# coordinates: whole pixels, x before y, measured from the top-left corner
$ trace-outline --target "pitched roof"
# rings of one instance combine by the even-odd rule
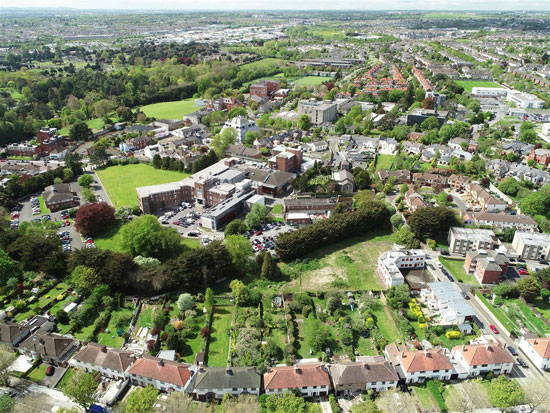
[[[228,368],[222,367],[209,367],[202,369],[200,369],[196,376],[194,388],[209,390],[216,389],[239,388],[259,388],[261,383],[261,377],[254,367],[232,367]]]
[[[479,344],[481,345],[456,346],[452,350],[460,352],[469,366],[496,364],[513,363],[515,362],[513,357],[499,345],[487,345]]]
[[[548,338],[536,338],[534,339],[528,339],[527,341],[533,348],[542,358],[546,359],[550,358],[550,339]]]
[[[333,381],[335,385],[339,385],[361,383],[369,383],[389,381],[397,381],[398,377],[392,365],[381,356],[381,360],[373,360],[373,362],[360,362],[338,363],[331,365],[330,370]]]
[[[0,343],[12,343],[16,341],[20,336],[25,334],[31,330],[31,327],[24,326],[14,323],[7,321],[2,321],[0,324]]]
[[[89,343],[80,350],[73,358],[78,361],[89,364],[120,372],[124,372],[135,360],[135,355],[131,352],[113,348],[107,347],[103,345],[95,343]]]
[[[190,365],[162,359],[155,357],[145,355],[134,363],[128,370],[128,374],[135,374],[135,375],[157,380],[183,387],[188,381],[191,376],[191,372],[189,370]]]
[[[292,366],[274,367],[268,370],[268,372],[264,374],[264,389],[285,389],[300,388],[306,386],[330,386],[330,381],[328,373],[321,365],[316,363],[314,364],[303,364]]]
[[[53,333],[36,333],[21,343],[20,347],[29,351],[35,352],[41,355],[56,358],[60,358],[68,352],[72,348],[76,348],[78,342],[74,339]]]
[[[445,355],[441,349],[437,350],[411,351],[402,352],[400,356],[401,364],[405,372],[411,373],[414,372],[420,372],[442,370],[451,370],[453,367],[449,360]]]

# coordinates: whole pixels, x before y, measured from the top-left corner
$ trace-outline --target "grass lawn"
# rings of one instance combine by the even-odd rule
[[[153,311],[157,311],[162,309],[158,306],[143,306],[138,318],[138,326],[144,328],[152,328],[153,326]]]
[[[424,411],[432,411],[437,410],[437,404],[432,396],[430,391],[424,387],[413,387],[414,391],[421,403]]]
[[[4,87],[6,88],[0,88],[0,92],[8,92],[14,100],[19,100],[23,98],[23,94],[18,91],[14,88]]]
[[[456,81],[454,82],[461,86],[469,93],[471,93],[473,87],[485,87],[502,88],[502,86],[497,83],[490,81],[472,81],[462,80],[460,81]]]
[[[550,333],[550,328],[544,321],[537,317],[535,313],[524,303],[518,299],[514,299],[512,300],[507,300],[505,304],[509,307],[514,306],[519,310],[520,317],[526,326],[534,333],[538,332],[544,335],[545,334]]]
[[[9,155],[7,159],[10,160],[32,160],[32,157],[28,156],[21,156],[13,155]]]
[[[103,344],[111,347],[118,348],[122,345],[123,341],[123,337],[117,335],[117,327],[115,323],[115,315],[127,314],[131,316],[132,312],[131,308],[123,308],[116,311],[112,312],[110,321],[107,328],[109,329],[110,333],[103,332],[98,334],[97,343]],[[123,327],[125,333],[128,329],[128,325]]]
[[[292,81],[291,83],[295,85],[306,86],[314,86],[322,84],[324,82],[328,81],[332,79],[331,77],[319,76],[305,76]]]
[[[374,309],[373,314],[376,319],[376,324],[382,334],[386,339],[388,343],[392,343],[398,340],[402,339],[402,335],[395,323],[392,316],[386,310],[383,304],[381,303]]]
[[[266,68],[272,66],[282,66],[285,62],[284,60],[275,58],[265,58],[254,62],[245,64],[241,66],[241,68],[254,69]]]
[[[378,291],[383,290],[383,286],[375,272],[377,265],[378,256],[383,252],[391,249],[392,245],[389,234],[374,232],[362,236],[350,238],[319,249],[305,257],[310,260],[310,266],[305,268],[300,263],[282,264],[281,268],[284,273],[297,275],[301,270],[301,288],[305,291],[318,291],[333,286],[340,288],[348,288],[352,290],[363,290]],[[300,281],[298,277],[293,277],[296,278],[285,286],[285,290],[297,292],[300,288]]]
[[[472,409],[477,410],[492,408],[492,404],[490,403],[487,388],[490,381],[484,381],[480,382],[476,380],[468,380],[452,385],[447,385],[443,393],[444,400],[450,411],[459,411],[463,409],[463,401],[465,397],[469,400]]]
[[[97,247],[105,250],[109,250],[117,252],[123,252],[121,241],[122,241],[121,235],[120,231],[121,225],[116,225],[109,228],[101,234],[94,238],[94,242]]]
[[[431,394],[441,410],[443,411],[447,411],[448,410],[444,399],[442,394],[438,389],[438,387],[435,381],[431,380],[430,380],[426,382],[426,387],[427,389]]]
[[[377,170],[386,169],[390,169],[392,165],[395,158],[395,156],[393,155],[382,154],[378,154],[376,158],[376,164],[375,169]]]
[[[115,207],[128,206],[133,206],[137,205],[137,197],[136,188],[138,187],[154,185],[182,180],[190,174],[185,173],[156,169],[149,165],[145,164],[124,165],[119,165],[110,167],[102,170],[98,170],[97,174],[103,185],[111,201]]]
[[[282,205],[280,204],[275,204],[271,210],[271,213],[274,214],[282,214]]]
[[[62,390],[70,380],[72,378],[75,373],[75,369],[71,368],[68,368],[63,376],[56,386],[56,388]]]
[[[194,112],[200,109],[202,107],[195,106],[194,98],[184,99],[184,100],[168,102],[164,102],[152,104],[141,107],[141,110],[149,117],[154,117],[158,119],[182,119],[184,115]]]
[[[93,132],[96,132],[104,128],[105,124],[103,118],[93,118],[95,119],[90,119],[85,122],[88,126]],[[58,131],[60,135],[68,135],[70,132],[70,127],[66,127],[64,128],[63,128]],[[118,118],[115,114],[115,116],[110,116],[110,117],[113,121],[114,122],[118,122]]]
[[[33,369],[28,376],[30,380],[35,382],[39,382],[45,378],[47,366],[46,364],[40,364],[40,365]]]
[[[40,211],[41,214],[49,214],[51,211],[46,207],[45,202],[42,195],[37,198],[39,199]]]
[[[284,78],[284,74],[282,73],[278,73],[280,74],[275,74],[277,75],[263,77],[256,79],[243,83],[243,85],[242,86],[247,88],[252,84],[259,82],[263,80],[280,80]]]
[[[478,284],[474,276],[465,272],[463,265],[464,265],[464,260],[447,259],[440,256],[439,260],[442,264],[451,274],[458,282],[469,284]]]
[[[78,332],[74,332],[74,334],[73,334],[77,339],[81,341],[86,340],[88,336],[89,336],[93,333],[94,327],[95,319],[94,322],[90,323],[90,325],[84,327]]]
[[[181,243],[191,248],[199,248],[200,246],[200,242],[198,239],[186,238],[182,238]]]
[[[378,353],[375,347],[372,342],[370,338],[364,338],[360,336],[358,340],[356,350],[359,354],[360,355],[378,355]]]
[[[219,367],[225,367],[227,364],[227,359],[229,347],[229,341],[231,322],[231,313],[232,307],[228,305],[226,306],[221,306],[215,305],[211,333],[209,340],[209,345],[207,357],[208,366]]]
[[[519,329],[519,326],[503,311],[502,307],[498,308],[493,306],[486,298],[476,292],[476,294],[478,297],[486,306],[491,312],[509,332],[513,330]]]

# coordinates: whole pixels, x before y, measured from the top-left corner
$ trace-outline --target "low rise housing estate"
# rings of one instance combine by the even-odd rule
[[[237,397],[242,394],[249,394],[259,396],[261,388],[261,376],[254,367],[201,367],[197,372],[194,379],[193,392],[193,397],[199,400],[204,401],[217,399],[220,400],[227,394]]]
[[[378,392],[384,391],[392,388],[396,388],[399,378],[393,366],[382,356],[367,356],[365,357],[360,357],[360,360],[356,362],[340,363],[334,363],[330,365],[330,370],[334,391],[336,395],[352,395],[371,390]]]
[[[407,384],[412,383],[422,383],[427,380],[434,379],[442,381],[450,380],[453,370],[453,366],[443,349],[436,349],[416,351],[408,351],[404,346],[393,343],[385,347],[385,357],[392,362],[398,374]]]
[[[534,232],[538,230],[538,225],[536,221],[528,215],[517,214],[511,215],[503,212],[499,213],[482,212],[473,214],[475,225],[491,226],[503,230],[507,228],[517,229],[515,230]]]
[[[151,356],[145,355],[134,362],[127,370],[127,376],[133,385],[139,385],[145,387],[149,385],[161,391],[178,391],[182,392],[186,391],[194,372],[190,365],[167,360]]]
[[[69,364],[75,367],[81,368],[88,372],[93,372],[97,371],[106,377],[120,379],[125,379],[126,375],[126,370],[137,360],[133,352],[112,348],[96,343],[88,343],[82,347],[78,353],[70,360]]]

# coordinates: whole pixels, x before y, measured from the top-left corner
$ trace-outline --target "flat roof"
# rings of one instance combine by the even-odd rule
[[[528,232],[516,231],[514,236],[521,239],[525,243],[546,245],[550,243],[550,234],[546,233],[536,233]]]
[[[486,229],[465,228],[461,227],[451,227],[450,230],[453,234],[454,233],[456,238],[464,239],[493,241],[495,236],[494,232],[492,230]]]

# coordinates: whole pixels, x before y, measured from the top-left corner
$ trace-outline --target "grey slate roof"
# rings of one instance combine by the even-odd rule
[[[261,382],[261,377],[254,367],[232,367],[228,368],[220,367],[208,367],[199,370],[196,376],[194,388],[207,390],[216,389],[239,388],[260,388]]]

